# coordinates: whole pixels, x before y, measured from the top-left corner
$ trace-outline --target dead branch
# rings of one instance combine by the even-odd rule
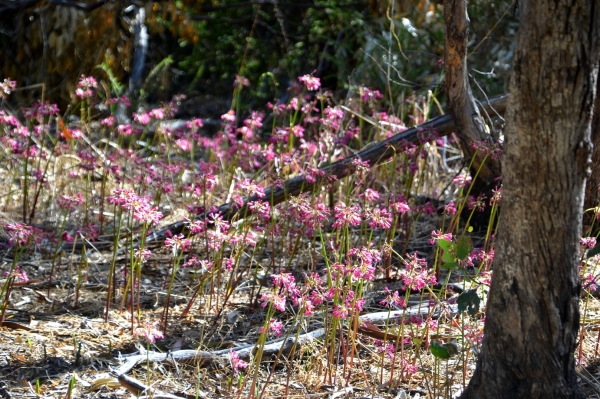
[[[207,365],[218,360],[229,360],[231,352],[236,352],[239,358],[246,360],[250,360],[256,346],[252,344],[229,349],[211,352],[196,350],[181,350],[165,353],[149,352],[137,355],[123,356],[124,363],[112,371],[113,375],[120,376],[129,371],[141,362],[163,362],[168,361],[172,362],[193,363]],[[387,321],[405,317],[429,315],[433,318],[438,318],[442,314],[454,315],[458,313],[457,305],[446,304],[442,307],[438,306],[430,307],[428,303],[423,303],[404,310],[379,312],[366,314],[359,317],[359,321],[382,325]],[[293,337],[271,341],[263,347],[263,356],[268,357],[275,356],[279,353],[289,353],[294,346],[300,346],[311,342],[325,335],[325,329],[321,328],[301,335],[297,339]],[[365,332],[359,329],[359,333]],[[370,335],[367,331],[365,335]]]
[[[495,178],[501,175],[500,161],[488,157],[483,165],[484,156],[476,151],[472,146],[473,142],[491,141],[491,137],[486,133],[484,121],[474,99],[468,78],[467,59],[468,29],[469,21],[466,6],[466,0],[445,0],[444,5],[444,17],[446,28],[444,58],[446,72],[445,77],[445,84],[450,114],[454,121],[461,148],[465,155],[467,163],[471,163],[471,169],[472,175],[478,172],[475,190],[481,192],[492,187]]]
[[[264,197],[253,196],[245,199],[244,204],[241,208],[231,204],[222,204],[217,211],[210,214],[219,214],[226,220],[231,220],[235,217],[242,218],[250,214],[249,203],[261,200],[267,201],[273,206],[283,202],[292,197],[305,192],[310,192],[334,180],[351,175],[354,171],[352,165],[353,161],[358,160],[368,163],[372,167],[396,155],[403,142],[415,142],[426,135],[434,132],[441,136],[445,136],[455,131],[456,126],[451,116],[444,115],[435,118],[425,123],[407,130],[375,145],[367,148],[351,156],[319,169],[324,176],[313,182],[307,181],[304,175],[297,176],[286,181],[282,187],[274,186],[266,189]],[[164,240],[168,231],[175,235],[184,231],[188,221],[178,221],[150,234],[146,239],[146,243]],[[508,95],[502,95],[481,103],[484,109],[488,112],[503,116],[507,103]],[[204,213],[194,218],[194,220],[203,220],[208,217],[209,213]]]

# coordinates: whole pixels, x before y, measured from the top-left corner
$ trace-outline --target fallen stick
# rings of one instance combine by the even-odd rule
[[[218,360],[224,360],[229,361],[231,352],[235,352],[240,359],[250,360],[256,345],[251,344],[238,347],[211,352],[196,350],[181,350],[165,353],[151,352],[135,355],[127,355],[119,358],[125,362],[116,369],[112,370],[111,374],[118,376],[126,373],[141,362],[162,362],[167,361],[187,363],[208,364]],[[371,313],[359,316],[359,320],[373,324],[383,324],[387,321],[404,317],[431,315],[435,319],[445,312],[451,315],[459,313],[457,305],[446,304],[442,307],[435,306],[432,313],[428,303],[423,303],[404,310],[399,310]],[[277,355],[280,351],[287,354],[294,345],[303,345],[321,337],[325,335],[325,329],[321,328],[301,335],[296,339],[292,337],[276,340],[266,343],[263,349],[263,356],[267,357]]]
[[[419,140],[419,133],[428,132],[436,132],[440,137],[445,136],[455,131],[455,125],[453,120],[448,114],[431,119],[427,122],[399,133],[375,145],[369,147],[349,157],[319,169],[323,176],[312,182],[306,181],[304,175],[297,176],[286,181],[282,187],[273,186],[265,190],[264,197],[253,196],[244,200],[244,204],[240,207],[224,204],[210,214],[220,214],[224,220],[230,220],[239,215],[243,217],[251,213],[247,204],[261,200],[266,200],[273,206],[301,193],[310,192],[333,178],[338,179],[345,177],[353,173],[352,162],[358,159],[364,162],[368,162],[370,167],[385,161],[396,154],[403,142],[414,142]],[[167,237],[168,231],[172,234],[178,234],[184,231],[188,221],[178,221],[149,234],[146,240],[146,244],[155,241],[162,241]],[[504,115],[509,96],[505,94],[480,103],[487,114]],[[205,220],[210,213],[206,212],[195,217],[194,220]]]

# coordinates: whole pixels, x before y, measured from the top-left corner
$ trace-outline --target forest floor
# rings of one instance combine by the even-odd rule
[[[0,398],[121,398],[138,397],[171,398],[246,398],[248,387],[232,377],[232,365],[228,356],[208,361],[167,359],[159,362],[142,361],[119,379],[115,372],[130,354],[143,355],[147,348],[154,352],[173,353],[184,350],[225,351],[256,344],[266,311],[259,304],[250,302],[263,287],[254,281],[242,281],[222,308],[223,299],[206,292],[199,295],[187,316],[179,317],[195,291],[194,279],[182,272],[177,275],[171,297],[167,335],[155,345],[145,345],[132,332],[131,314],[126,303],[120,312],[121,303],[112,304],[107,323],[105,313],[108,268],[111,252],[98,251],[88,259],[78,290],[72,282],[81,258],[74,255],[56,271],[57,279],[48,285],[47,275],[52,260],[36,255],[20,263],[28,271],[30,281],[13,285],[5,323],[0,329]],[[334,365],[328,365],[321,346],[304,343],[301,353],[289,358],[285,354],[275,363],[272,357],[264,357],[258,375],[267,387],[262,398],[407,398],[456,397],[463,389],[474,366],[473,356],[465,364],[454,358],[439,364],[429,352],[421,350],[419,371],[400,383],[390,380],[390,366],[381,367],[381,356],[374,351],[373,340],[383,335],[376,325],[361,329],[356,337],[357,353],[345,360],[338,355]],[[586,367],[578,367],[582,386],[589,398],[598,397],[600,362],[596,360],[600,330],[600,300],[590,296],[582,306],[586,318],[580,358],[589,359]],[[162,319],[166,297],[165,278],[169,269],[169,253],[156,251],[143,268],[140,319],[151,320]],[[385,311],[378,303],[385,297],[384,286],[394,291],[403,285],[396,279],[390,281],[380,278],[369,287],[364,313]],[[417,234],[412,242],[416,249],[424,239]],[[236,382],[246,389],[235,389]],[[448,316],[447,323],[458,320]],[[415,295],[413,303],[423,299]],[[327,366],[332,372],[326,375]]]

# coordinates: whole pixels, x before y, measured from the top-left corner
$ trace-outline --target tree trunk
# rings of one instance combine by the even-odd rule
[[[600,9],[598,1],[588,0],[548,1],[520,1],[521,21],[510,87],[510,98],[506,118],[503,197],[492,286],[489,294],[484,340],[476,370],[462,398],[579,398],[584,396],[578,388],[574,364],[574,353],[579,325],[579,295],[581,286],[578,275],[578,255],[585,181],[591,161],[590,128],[598,61]]]
[[[493,142],[492,138],[486,131],[484,121],[474,98],[469,82],[469,77],[467,65],[467,53],[469,20],[466,7],[466,0],[444,0],[444,17],[446,30],[444,52],[446,94],[448,99],[449,112],[455,123],[460,146],[474,179],[472,194],[484,193],[489,196],[490,192],[497,184],[494,180],[501,175],[501,166],[499,160],[491,157],[487,157],[480,151],[476,151],[473,143],[484,142]]]

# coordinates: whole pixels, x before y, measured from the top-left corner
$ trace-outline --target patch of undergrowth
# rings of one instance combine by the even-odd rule
[[[321,89],[319,79],[306,74],[291,88],[288,102],[269,104],[268,112],[248,111],[248,117],[239,123],[240,110],[225,113],[217,135],[205,136],[201,119],[173,122],[177,100],[150,110],[135,110],[131,123],[118,122],[114,114],[120,106],[130,107],[127,97],[100,98],[93,77],[82,77],[76,93],[81,100],[76,118],[68,124],[55,105],[38,102],[14,115],[0,109],[1,176],[2,244],[6,252],[0,296],[2,322],[10,316],[11,293],[27,282],[27,259],[45,259],[44,281],[57,281],[64,264],[76,264],[67,282],[73,294],[63,305],[77,311],[80,287],[90,279],[104,283],[104,323],[125,315],[128,319],[127,334],[144,340],[148,348],[166,348],[173,332],[182,329],[180,322],[201,314],[206,327],[201,329],[194,348],[211,351],[225,349],[223,342],[237,340],[255,346],[250,355],[240,345],[229,348],[229,363],[220,367],[221,389],[242,397],[267,397],[301,387],[335,386],[394,394],[417,387],[430,397],[450,396],[465,387],[482,339],[485,300],[490,286],[501,186],[489,198],[471,191],[472,179],[454,155],[459,154],[451,139],[437,137],[436,132],[422,132],[419,143],[406,142],[396,156],[375,166],[358,159],[352,163],[352,176],[338,180],[319,169],[406,129],[405,123],[424,121],[435,98],[416,97],[405,105],[407,115],[390,115],[381,108],[379,91],[355,86],[343,104]],[[275,205],[264,191],[298,175],[316,188]],[[148,275],[159,259],[162,298],[151,313],[143,305]],[[187,227],[158,244],[146,242],[153,231],[181,219]],[[596,256],[592,252],[581,264],[586,293],[594,288]],[[248,204],[248,211],[229,218],[218,211],[221,204],[240,209],[252,195],[261,198]],[[487,210],[490,218],[485,226],[474,229],[470,222],[474,214]],[[280,337],[297,343],[273,352],[270,345]],[[105,263],[104,273],[91,276],[88,262]],[[499,150],[478,144],[487,157],[498,157]],[[0,94],[6,97],[15,86],[5,79]],[[95,115],[99,101],[110,113]],[[244,90],[246,82],[239,76],[236,94]],[[586,248],[594,248],[594,237],[581,241]],[[175,307],[175,297],[185,300]]]

